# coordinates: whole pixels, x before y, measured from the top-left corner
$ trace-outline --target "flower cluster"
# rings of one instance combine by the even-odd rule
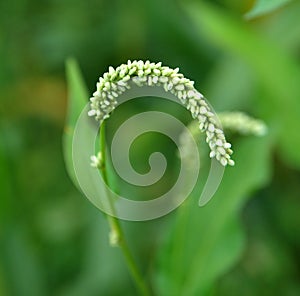
[[[218,116],[221,122],[224,129],[226,129],[245,135],[249,135],[262,136],[266,134],[267,132],[267,127],[263,121],[258,119],[253,118],[242,112],[223,112],[218,114]]]
[[[99,169],[102,168],[103,164],[102,153],[100,152],[99,151],[97,155],[92,155],[90,158],[91,162],[90,164],[92,167],[99,168]]]
[[[223,166],[230,165],[234,165],[234,161],[229,157],[232,153],[231,144],[226,141],[224,133],[219,124],[216,115],[211,109],[201,93],[194,88],[194,82],[186,78],[180,73],[178,68],[172,69],[159,63],[152,63],[148,61],[139,61],[128,61],[127,64],[122,64],[115,69],[109,66],[109,71],[100,78],[97,84],[97,89],[91,98],[91,109],[88,116],[93,116],[98,120],[105,120],[117,105],[117,97],[131,87],[129,82],[131,81],[138,86],[162,86],[166,92],[169,92],[176,96],[181,102],[191,113],[194,119],[199,120],[199,127],[201,131],[206,133],[206,141],[211,149],[210,156],[211,158],[215,157]]]

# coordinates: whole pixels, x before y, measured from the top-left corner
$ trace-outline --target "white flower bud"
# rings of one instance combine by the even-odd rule
[[[165,91],[174,94],[186,107],[191,113],[193,118],[197,118],[199,122],[199,126],[200,130],[206,132],[206,139],[211,150],[210,157],[215,157],[223,165],[233,165],[234,163],[230,158],[232,151],[230,148],[231,146],[226,140],[222,129],[217,124],[216,116],[211,110],[204,98],[202,94],[197,91],[194,87],[194,82],[186,78],[179,72],[179,68],[174,69],[164,66],[160,63],[150,63],[150,61],[132,61],[128,60],[127,64],[123,64],[116,68],[110,67],[107,73],[100,77],[99,81],[96,85],[97,89],[90,100],[91,102],[91,109],[88,113],[89,116],[94,116],[98,120],[103,120],[109,117],[110,112],[117,106],[117,97],[131,87],[128,80],[132,80],[137,86],[154,85],[163,87]],[[257,133],[262,133],[263,129],[258,125],[253,124],[251,129]],[[96,160],[93,156],[93,164]]]

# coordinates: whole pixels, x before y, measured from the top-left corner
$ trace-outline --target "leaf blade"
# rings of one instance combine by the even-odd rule
[[[269,156],[272,143],[271,137],[259,138],[250,137],[240,140],[235,146],[235,154],[236,166],[227,170],[220,187],[212,200],[203,208],[197,207],[197,196],[190,197],[187,204],[183,205],[178,211],[176,223],[172,227],[170,237],[158,256],[158,262],[161,272],[156,282],[160,293],[164,295],[167,291],[165,289],[172,291],[170,295],[205,295],[218,277],[237,261],[244,247],[244,236],[239,223],[239,212],[252,192],[267,183],[270,177],[270,160]],[[239,182],[233,182],[239,178]]]
[[[63,149],[65,162],[67,171],[70,177],[74,184],[78,187],[78,185],[74,169],[72,157],[72,148],[73,136],[76,123],[79,116],[82,111],[88,102],[88,93],[86,85],[83,78],[78,64],[75,59],[71,58],[66,61],[66,71],[68,90],[68,98],[67,113],[64,131],[63,138]]]
[[[253,103],[258,104],[259,110],[264,119],[269,125],[273,124],[272,132],[276,133],[278,145],[279,146],[282,159],[294,167],[300,167],[300,155],[296,147],[300,147],[300,138],[293,136],[292,132],[299,124],[298,114],[300,109],[300,89],[298,81],[300,81],[300,71],[297,61],[290,55],[274,43],[261,36],[253,31],[245,24],[233,18],[220,9],[206,3],[202,2],[197,4],[189,4],[184,7],[191,20],[197,29],[203,33],[208,40],[227,52],[243,59],[252,68],[259,79],[259,82],[267,92],[267,96],[265,100],[258,100]]]
[[[279,9],[288,3],[292,1],[290,0],[274,0],[270,1],[266,0],[257,0],[255,4],[251,10],[249,12],[245,14],[245,18],[247,19],[251,19],[257,17],[270,13],[278,9]]]

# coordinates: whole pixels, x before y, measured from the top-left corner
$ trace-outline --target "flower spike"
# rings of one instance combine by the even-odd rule
[[[198,120],[200,130],[206,133],[206,141],[211,149],[210,158],[216,158],[223,166],[230,165],[234,165],[234,161],[231,158],[232,151],[231,144],[227,142],[222,128],[219,123],[217,116],[210,108],[203,95],[194,88],[194,82],[186,78],[179,72],[179,68],[172,69],[159,63],[152,63],[149,61],[132,61],[128,60],[127,64],[122,64],[115,69],[109,66],[109,71],[99,78],[96,91],[90,99],[90,103],[91,109],[88,114],[100,121],[108,118],[110,113],[114,110],[117,105],[117,97],[130,88],[129,80],[138,86],[162,86],[166,92],[169,92],[176,96],[186,108],[190,111],[193,118]]]

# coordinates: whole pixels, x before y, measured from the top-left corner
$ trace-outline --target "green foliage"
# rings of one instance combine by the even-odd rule
[[[282,157],[290,163],[296,166],[300,167],[300,155],[294,148],[300,146],[300,137],[290,137],[289,132],[299,125],[299,119],[298,110],[300,110],[300,101],[297,99],[300,95],[300,89],[297,81],[300,81],[300,70],[295,59],[282,50],[251,31],[245,25],[230,17],[223,12],[208,5],[201,3],[202,4],[186,6],[186,9],[196,27],[204,34],[206,38],[230,53],[237,56],[250,65],[258,79],[260,84],[268,94],[268,103],[260,99],[255,100],[256,108],[267,121],[270,125],[274,125],[274,129],[278,134],[278,144],[281,148]],[[270,108],[270,103],[272,106],[272,111]]]
[[[74,170],[72,156],[72,143],[75,126],[79,116],[83,109],[86,105],[88,101],[89,96],[87,90],[77,63],[74,59],[69,59],[66,64],[66,71],[68,87],[69,94],[68,99],[67,117],[64,132],[64,136],[63,140],[65,161],[67,170],[74,184],[77,184],[77,181]]]
[[[245,243],[245,239],[239,220],[239,212],[242,206],[249,197],[249,193],[266,184],[270,178],[270,160],[268,156],[271,148],[269,138],[260,139],[250,138],[240,140],[235,144],[236,154],[235,152],[236,167],[227,170],[220,186],[212,201],[202,208],[197,208],[197,202],[199,195],[192,196],[190,200],[178,210],[178,217],[175,224],[171,228],[171,232],[166,241],[165,247],[159,252],[158,294],[167,295],[205,295],[211,290],[216,279],[233,265],[241,254]],[[240,180],[233,184],[232,180]],[[252,151],[248,151],[250,146]]]
[[[254,7],[246,14],[246,18],[249,19],[264,15],[265,14],[269,13],[279,8],[280,8],[292,0],[257,0],[255,3]]]
[[[78,295],[136,295],[135,290],[119,250],[109,246],[107,225],[104,217],[75,187],[68,174],[74,179],[71,161],[71,138],[76,119],[95,87],[95,82],[107,69],[109,65],[116,66],[130,59],[150,59],[179,69],[185,76],[195,81],[197,89],[203,92],[217,112],[240,110],[267,123],[269,134],[263,138],[232,136],[229,140],[233,143],[235,167],[227,169],[221,186],[211,202],[201,209],[197,205],[208,165],[206,145],[200,140],[202,168],[198,186],[186,203],[173,213],[155,221],[140,223],[121,222],[131,249],[143,273],[157,295],[288,295],[300,295],[299,267],[300,239],[299,233],[300,189],[299,119],[300,75],[299,61],[300,33],[299,25],[300,1],[257,1],[252,10],[244,17],[253,1],[195,1],[165,1],[113,1],[18,1],[1,1],[0,8],[0,114],[0,296],[47,295],[73,296]],[[178,162],[175,149],[169,142],[153,134],[145,139],[141,138],[132,146],[131,157],[133,165],[142,172],[148,169],[147,156],[161,147],[171,166],[164,179],[146,192],[145,199],[155,196],[172,186]],[[107,123],[107,138],[127,118],[136,113],[150,109],[168,111],[187,123],[191,120],[190,115],[166,103],[150,103],[145,99],[116,110]],[[121,183],[120,190],[126,191],[126,196],[139,197],[145,188],[134,188]],[[75,56],[82,68],[85,83],[75,60],[67,60],[67,82],[65,81],[64,63],[67,56]],[[66,172],[63,151],[65,156],[68,173]]]

